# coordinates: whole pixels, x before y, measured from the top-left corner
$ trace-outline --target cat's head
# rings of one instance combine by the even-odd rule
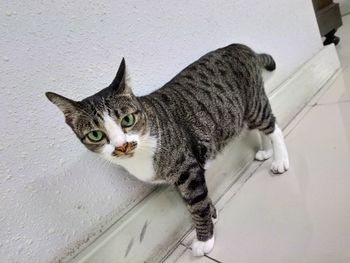
[[[66,123],[69,125],[80,140],[89,150],[100,154],[107,159],[114,161],[115,159],[132,157],[138,147],[142,147],[142,143],[146,140],[149,135],[149,130],[147,122],[147,117],[136,97],[133,94],[131,89],[127,84],[125,78],[125,62],[123,58],[115,78],[110,86],[89,97],[86,98],[81,101],[75,101],[51,92],[46,93],[47,98],[59,108],[64,114]]]

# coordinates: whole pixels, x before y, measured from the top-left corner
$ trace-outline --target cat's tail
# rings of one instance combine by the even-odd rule
[[[261,54],[257,54],[257,60],[259,64],[267,70],[270,71],[272,71],[276,69],[276,64],[272,56],[268,54],[262,53]]]

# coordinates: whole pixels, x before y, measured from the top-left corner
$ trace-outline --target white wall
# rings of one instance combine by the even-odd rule
[[[39,3],[32,1],[0,1],[0,8],[0,69],[1,73],[0,90],[1,133],[0,140],[0,257],[2,262],[47,262],[72,252],[87,242],[146,195],[152,188],[134,180],[117,168],[109,166],[84,148],[63,121],[63,116],[44,96],[45,91],[51,90],[78,100],[104,87],[111,81],[122,56],[125,56],[130,72],[132,86],[137,94],[144,94],[164,84],[181,69],[200,56],[210,50],[235,42],[243,42],[257,50],[271,53],[277,61],[278,69],[270,81],[276,85],[285,79],[322,47],[310,0],[280,1],[269,0],[211,1],[107,1],[65,1]]]

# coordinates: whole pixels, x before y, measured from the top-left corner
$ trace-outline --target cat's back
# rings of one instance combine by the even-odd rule
[[[241,44],[232,44],[225,47],[209,52],[201,57],[197,60],[186,67],[160,89],[160,90],[167,89],[170,87],[177,86],[178,83],[185,84],[193,79],[198,81],[203,80],[213,80],[224,79],[235,72],[240,72],[243,70],[255,71],[253,70],[258,69],[256,61],[256,53],[252,49],[245,45]]]
[[[255,54],[249,47],[239,44],[233,44],[226,47],[210,52],[203,56],[183,70],[161,88],[147,96],[147,103],[165,124],[162,129],[173,130],[181,130],[187,133],[183,136],[192,136],[197,140],[210,140],[212,145],[217,145],[221,149],[221,143],[223,144],[233,136],[239,134],[243,126],[245,106],[245,89],[249,89],[253,84],[257,75],[255,61]]]
[[[209,116],[219,110],[218,116],[226,108],[236,107],[235,111],[239,112],[245,103],[246,97],[246,90],[249,90],[260,77],[260,68],[257,66],[255,53],[247,46],[240,44],[233,44],[213,51],[206,54],[185,68],[161,88],[147,96],[155,103],[166,108],[168,112],[176,117],[203,115],[203,111],[209,119]]]
[[[150,95],[155,97],[160,96],[168,103],[170,102],[169,95],[186,92],[189,93],[193,92],[200,97],[206,94],[220,92],[224,93],[229,92],[229,95],[239,91],[243,88],[245,89],[252,85],[256,80],[256,78],[260,78],[260,68],[256,62],[256,53],[250,48],[242,44],[231,44],[231,45],[212,51],[204,55],[181,71],[172,79],[162,87]],[[190,94],[187,94],[189,99],[191,99]],[[210,102],[205,100],[202,102]]]

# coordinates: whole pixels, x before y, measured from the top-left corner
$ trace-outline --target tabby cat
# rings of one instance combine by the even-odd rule
[[[275,68],[275,62],[270,55],[256,53],[243,44],[232,44],[226,47],[213,51],[203,56],[183,70],[161,88],[145,96],[136,97],[126,81],[124,59],[122,60],[115,78],[110,86],[81,101],[75,101],[49,91],[45,95],[64,113],[66,122],[72,129],[82,143],[90,150],[110,161],[124,167],[137,178],[145,182],[173,184],[179,191],[191,214],[197,235],[192,244],[192,251],[195,256],[201,256],[210,252],[214,245],[213,220],[218,215],[209,197],[205,179],[206,164],[215,157],[232,139],[240,134],[244,128],[257,129],[267,136],[272,141],[272,149],[264,149],[256,153],[256,159],[265,160],[273,155],[271,170],[275,173],[282,173],[289,169],[288,155],[281,130],[277,125],[265,92],[261,71],[262,67],[272,72]]]

